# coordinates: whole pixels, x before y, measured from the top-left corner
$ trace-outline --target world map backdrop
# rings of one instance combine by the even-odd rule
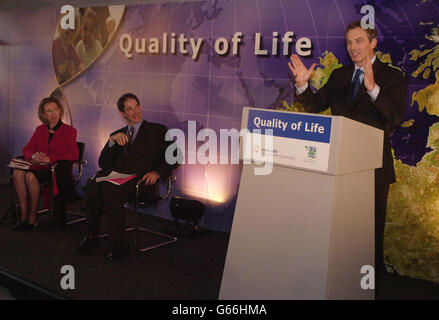
[[[439,1],[425,0],[354,1],[348,0],[219,0],[215,1],[187,1],[128,6],[113,40],[97,59],[85,71],[62,87],[70,111],[72,124],[78,131],[78,139],[87,143],[85,158],[89,161],[83,176],[92,176],[97,169],[97,158],[110,133],[125,124],[116,110],[116,100],[124,92],[132,92],[139,96],[145,119],[186,131],[188,120],[196,121],[197,129],[210,128],[219,133],[220,129],[240,129],[242,107],[267,107],[273,105],[279,92],[279,87],[288,80],[288,56],[278,55],[258,56],[254,54],[255,32],[261,32],[265,46],[270,52],[274,30],[282,36],[286,31],[294,31],[296,38],[307,37],[312,41],[312,55],[303,58],[305,65],[320,62],[312,78],[312,85],[317,88],[324,84],[333,69],[351,63],[345,47],[344,34],[347,23],[361,18],[360,8],[366,4],[374,6],[376,27],[379,34],[377,58],[405,72],[407,86],[405,118],[403,124],[395,129],[392,135],[397,181],[390,189],[385,240],[385,261],[399,273],[439,283],[439,123]],[[11,156],[19,154],[38,123],[36,109],[39,101],[58,87],[51,60],[52,41],[60,8],[46,7],[36,12],[26,11],[0,13],[0,113],[0,146],[2,175],[6,175],[5,166]],[[230,233],[242,166],[227,164],[184,164],[176,171],[177,179],[173,194],[201,200],[207,205],[202,226]],[[133,58],[127,59],[118,45],[121,34],[128,34],[135,38],[161,38],[163,33],[173,33],[206,40],[197,61],[189,55],[173,54],[133,54]],[[214,41],[220,37],[230,38],[238,31],[244,35],[239,54],[218,55],[214,49]],[[290,94],[276,108],[297,111],[303,110]],[[163,205],[159,215],[170,219],[168,207]]]

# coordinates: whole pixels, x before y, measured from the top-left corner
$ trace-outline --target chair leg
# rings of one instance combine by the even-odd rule
[[[134,226],[126,228],[126,232],[134,231],[134,246],[138,252],[146,252],[156,248],[158,248],[178,241],[178,238],[174,236],[161,232],[156,231],[143,227],[138,226],[138,220],[139,216],[138,207],[138,203],[137,198],[135,202],[134,219]],[[148,233],[156,235],[168,239],[152,246],[139,248],[138,241],[138,236],[139,232]],[[98,238],[104,238],[108,237],[108,233],[98,235]]]
[[[96,237],[100,238],[105,238],[109,236],[109,234],[107,233],[103,233],[105,234],[101,234]],[[124,230],[127,232],[129,232],[134,231],[134,227],[129,227]]]
[[[0,223],[2,223],[8,219],[8,218],[12,218],[12,223],[15,225],[18,219],[17,208],[17,206],[15,200],[15,194],[13,176],[13,170],[14,169],[10,168],[9,173],[9,206],[1,217],[0,219]]]
[[[66,226],[72,225],[77,223],[85,221],[87,219],[85,214],[68,210],[66,210],[66,215],[77,217],[77,218],[70,221],[66,222]],[[52,206],[53,208],[53,199],[51,199],[50,207],[48,208],[42,209],[37,211],[37,214],[40,215],[53,213]]]
[[[134,227],[135,235],[134,244],[135,242],[135,248],[140,252],[146,252],[151,250],[157,248],[173,243],[178,241],[178,238],[171,235],[160,232],[155,231],[144,227],[139,227],[138,224],[138,194],[136,195],[135,208],[135,223]],[[138,243],[138,233],[139,231],[156,235],[166,238],[171,240],[163,241],[155,245],[149,246],[150,247],[139,248]]]
[[[15,204],[11,204],[5,211],[1,218],[0,219],[0,223],[2,223],[8,219],[11,218],[14,225],[16,223],[17,219],[17,215],[16,208]]]
[[[170,239],[170,240],[159,243],[159,244],[143,248],[138,248],[136,245],[136,249],[141,252],[145,252],[150,250],[164,246],[178,241],[178,238],[164,233],[158,232],[147,228],[141,227],[136,228],[140,231],[147,233],[155,234],[156,235]]]
[[[66,212],[66,216],[67,214],[72,216],[79,217],[77,218],[67,222],[66,223],[67,226],[81,222],[86,220],[86,215],[84,214],[79,213],[67,210]]]

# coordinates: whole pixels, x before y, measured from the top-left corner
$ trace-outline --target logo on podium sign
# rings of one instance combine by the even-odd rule
[[[307,157],[309,159],[315,159],[316,157],[317,147],[311,146],[305,146],[305,148],[306,148],[308,152]]]

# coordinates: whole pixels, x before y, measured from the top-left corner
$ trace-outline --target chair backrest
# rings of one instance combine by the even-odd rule
[[[77,142],[78,150],[79,150],[79,154],[78,161],[82,161],[84,159],[85,143],[83,142]]]
[[[72,162],[77,165],[78,165],[78,171],[76,175],[76,176],[73,177],[74,183],[75,184],[79,183],[79,181],[82,175],[83,169],[83,165],[85,165],[87,163],[84,159],[85,143],[81,142],[77,142],[77,144],[79,152],[78,161]]]

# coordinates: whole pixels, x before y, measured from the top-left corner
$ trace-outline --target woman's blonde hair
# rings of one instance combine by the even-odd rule
[[[44,115],[44,105],[51,102],[55,103],[60,111],[60,119],[61,121],[64,113],[63,107],[57,98],[53,97],[47,97],[43,99],[42,99],[38,107],[38,116],[42,123],[47,124],[48,122]]]

